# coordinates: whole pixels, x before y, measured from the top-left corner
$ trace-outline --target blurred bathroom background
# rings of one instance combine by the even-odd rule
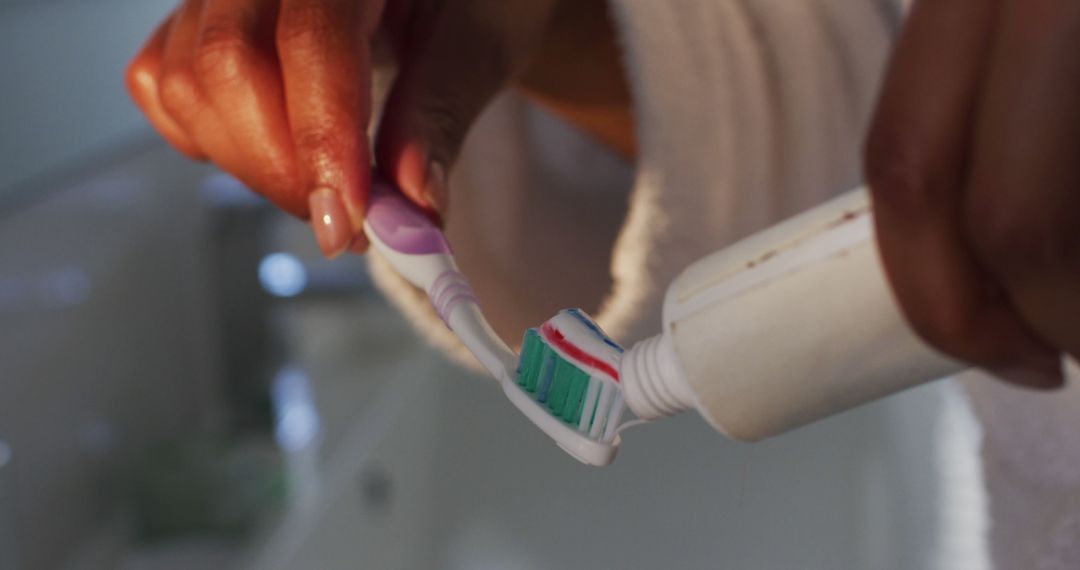
[[[162,0],[0,0],[0,570],[347,569],[761,568],[849,569],[983,568],[985,514],[976,459],[979,431],[962,398],[951,384],[932,385],[755,446],[725,441],[694,416],[631,431],[614,467],[598,471],[576,464],[506,403],[495,385],[460,369],[425,344],[371,286],[362,258],[323,262],[305,225],[278,212],[209,165],[187,162],[155,136],[123,91],[123,66],[174,2]],[[632,174],[589,174],[588,165],[618,160],[573,144],[576,134],[537,110],[526,110],[530,133],[567,141],[543,161],[578,160],[566,182],[629,187]]]

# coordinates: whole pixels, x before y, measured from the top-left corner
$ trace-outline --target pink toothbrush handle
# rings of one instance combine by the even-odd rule
[[[375,177],[370,192],[366,217],[368,228],[386,247],[400,253],[410,255],[441,254],[451,255],[450,247],[442,232],[417,206],[379,177]]]
[[[365,223],[365,229],[371,239],[372,246],[379,251],[397,272],[428,294],[434,308],[448,326],[453,309],[463,303],[479,304],[473,290],[454,262],[449,245],[442,231],[414,204],[382,179],[377,178],[373,181]]]

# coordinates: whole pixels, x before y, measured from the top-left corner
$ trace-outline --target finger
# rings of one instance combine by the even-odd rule
[[[281,5],[276,38],[286,95],[286,107],[301,178],[310,197],[316,235],[325,254],[331,258],[348,248],[354,236],[362,236],[363,213],[370,181],[370,153],[366,133],[370,111],[370,40],[378,23],[381,6],[379,2],[358,2],[354,0],[327,0],[320,2],[301,0],[284,0]]]
[[[298,216],[307,217],[307,190],[300,184],[286,111],[281,76],[276,59],[274,41],[277,11],[261,0],[215,0],[204,4],[197,36],[193,64],[201,90],[206,96],[225,130],[230,133],[235,153],[234,174],[282,208]]]
[[[203,0],[189,0],[177,12],[164,47],[162,60],[158,94],[160,104],[169,116],[201,150],[209,158],[227,171],[234,172],[229,166],[236,163],[236,152],[227,132],[202,89],[194,68],[194,59],[197,42],[200,17],[203,4]]]
[[[943,352],[1030,384],[1052,384],[1056,368],[1056,352],[1036,337],[1014,310],[1010,302],[967,244],[963,226],[962,208],[973,116],[981,83],[982,63],[993,33],[998,2],[985,0],[922,0],[915,5],[894,54],[867,146],[867,175],[873,194],[878,240],[885,268],[904,314],[917,333]]]
[[[405,62],[390,95],[380,123],[376,149],[378,166],[416,203],[438,212],[445,210],[448,198],[446,177],[474,120],[495,95],[522,71],[543,37],[553,13],[554,2],[538,0],[526,3],[490,2],[471,2],[449,8],[438,2],[421,4],[421,10],[429,10],[416,16],[427,28],[412,31],[413,37],[428,38]]]
[[[1041,0],[1029,3],[1006,2],[1001,18],[1001,30],[995,43],[976,134],[973,167],[967,199],[967,225],[981,260],[1007,288],[1015,308],[1040,336],[1053,345],[1075,356],[1080,355],[1080,216],[1080,168],[1076,154],[1080,144],[1080,64],[1080,6],[1073,0]]]
[[[163,138],[181,153],[193,159],[206,159],[205,155],[162,107],[158,95],[159,87],[158,80],[160,75],[163,53],[168,34],[173,24],[173,15],[160,24],[147,42],[129,65],[125,73],[126,86],[136,104]]]

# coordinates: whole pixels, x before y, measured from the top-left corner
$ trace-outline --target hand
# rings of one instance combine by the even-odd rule
[[[248,0],[187,0],[160,26],[128,68],[127,84],[136,102],[165,139],[188,157],[211,160],[295,216],[309,217],[324,254],[332,258],[348,248],[361,252],[367,245],[361,230],[373,156],[366,136],[371,117],[372,54],[383,45],[397,61],[399,72],[380,122],[374,155],[379,169],[416,203],[437,212],[447,207],[446,175],[473,120],[498,91],[513,83],[573,119],[600,138],[616,144],[626,135],[586,109],[622,109],[629,125],[629,105],[603,0]]]
[[[1080,4],[1074,0],[921,0],[916,3],[894,54],[867,147],[867,176],[872,189],[880,247],[886,269],[904,313],[917,332],[938,349],[1021,385],[1044,388],[1061,386],[1060,352],[1080,357],[1080,17]]]

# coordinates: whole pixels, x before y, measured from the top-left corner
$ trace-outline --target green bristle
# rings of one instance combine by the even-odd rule
[[[566,403],[573,371],[577,370],[575,366],[560,358],[556,362],[554,375],[547,402],[548,407],[552,414],[558,417],[562,416],[564,407]]]
[[[526,332],[523,342],[518,373],[518,383],[526,390],[531,393],[535,392],[542,365],[545,359],[545,353],[552,351],[543,341],[535,329],[530,329]]]
[[[555,370],[559,357],[552,349],[546,348],[542,355],[543,359],[539,368],[539,372],[534,397],[538,402],[543,403],[547,402],[556,377]]]
[[[591,428],[594,423],[598,420],[597,415],[600,407],[599,402],[606,387],[602,380],[599,384],[599,390],[596,396],[597,404],[593,408],[592,412],[592,416],[587,425]]]
[[[566,404],[564,408],[563,419],[567,422],[575,425],[579,422],[583,406],[583,398],[589,382],[589,375],[583,371],[576,368],[572,376]]]
[[[545,342],[536,329],[529,329],[524,336],[518,370],[517,383],[539,401],[544,404],[553,415],[568,423],[576,425],[580,420],[584,404],[583,400],[589,384],[589,374],[575,365],[563,359]],[[542,384],[549,375],[551,381],[545,390]]]

